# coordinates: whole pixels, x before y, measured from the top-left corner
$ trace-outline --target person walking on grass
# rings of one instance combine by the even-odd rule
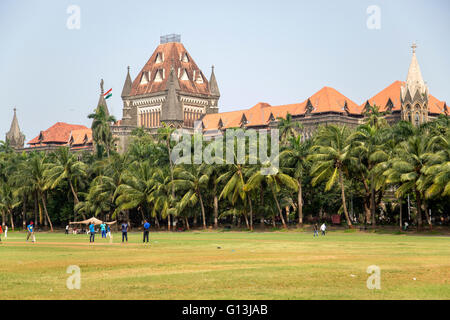
[[[34,231],[34,224],[32,220],[29,225],[27,227],[27,236],[26,241],[28,241],[30,237],[31,237],[33,244],[36,241]]]
[[[3,238],[7,239],[8,227],[9,226],[5,225],[5,237]]]
[[[143,240],[144,244],[145,242],[149,243],[149,239],[150,223],[146,220],[144,220],[144,225]]]
[[[106,232],[107,230],[106,236],[109,236],[110,240],[112,240],[112,236],[110,226],[111,225],[107,225],[106,228]]]
[[[322,236],[325,236],[326,227],[325,222],[321,225],[320,229],[322,233]]]
[[[1,236],[3,232],[2,227],[0,224],[0,243],[1,241]]]
[[[106,238],[106,225],[103,221],[100,225],[101,230],[101,234],[102,238]]]
[[[94,243],[95,241],[95,227],[94,223],[92,223],[89,225],[90,235],[90,243]]]
[[[122,243],[123,243],[125,239],[127,243],[128,242],[127,231],[128,233],[128,228],[129,226],[127,222],[123,222],[121,226],[122,236]]]
[[[314,231],[314,233],[313,237],[317,236],[317,237],[319,236],[318,227],[317,223],[315,223],[313,227]]]
[[[70,234],[69,233],[69,225],[66,225],[65,232],[66,235]]]

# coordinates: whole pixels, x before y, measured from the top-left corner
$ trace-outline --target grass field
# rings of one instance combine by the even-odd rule
[[[151,245],[142,245],[142,233],[129,233],[129,244],[120,244],[119,234],[114,234],[113,244],[97,235],[96,244],[89,245],[89,235],[66,235],[59,233],[37,233],[37,244],[25,243],[25,233],[9,232],[7,241],[0,243],[0,275],[1,299],[450,299],[450,236],[396,235],[337,231],[328,233],[325,237],[313,238],[312,233],[293,232],[187,232],[175,233],[159,232],[150,234]],[[81,290],[69,290],[66,286],[66,268],[70,265],[78,265],[81,269]],[[369,290],[366,286],[367,275],[366,270],[369,265],[378,265],[381,269],[381,290]]]

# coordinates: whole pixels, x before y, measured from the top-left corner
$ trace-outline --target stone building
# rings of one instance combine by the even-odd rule
[[[170,35],[161,37],[160,44],[155,50],[147,62],[132,81],[129,67],[122,91],[123,109],[122,119],[112,126],[113,135],[118,138],[118,150],[125,151],[129,137],[133,129],[137,127],[143,127],[150,133],[156,133],[158,128],[162,126],[163,122],[170,126],[184,129],[192,133],[195,121],[201,119],[204,115],[217,113],[220,94],[213,67],[209,81],[198,67],[192,57],[181,42],[179,35]]]
[[[430,94],[427,86],[422,76],[416,54],[416,45],[412,44],[412,58],[407,76],[406,82],[396,81],[371,98],[361,105],[359,105],[336,90],[330,87],[324,87],[320,90],[302,102],[286,105],[274,106],[261,102],[249,109],[213,114],[206,114],[202,119],[201,125],[204,132],[211,135],[222,132],[229,128],[241,127],[258,129],[263,128],[269,129],[277,126],[277,117],[285,117],[287,113],[291,114],[294,121],[299,122],[304,126],[300,133],[304,140],[310,137],[320,124],[333,124],[346,125],[350,127],[355,127],[364,122],[365,113],[369,105],[375,105],[379,107],[379,111],[386,112],[385,118],[390,124],[403,120],[410,121],[416,126],[435,118],[440,114],[449,115],[449,110],[445,102],[439,100]]]
[[[6,138],[5,141],[14,149],[20,149],[24,147],[25,136],[20,130],[20,129],[16,113],[16,108],[14,108],[14,113],[13,118],[10,129],[6,134]]]

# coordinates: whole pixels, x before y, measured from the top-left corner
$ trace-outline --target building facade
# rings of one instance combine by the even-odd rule
[[[180,37],[177,35],[161,36],[160,44],[132,82],[129,67],[122,91],[123,109],[122,119],[112,126],[113,135],[118,138],[118,148],[123,151],[126,149],[132,130],[141,126],[151,133],[156,133],[163,123],[174,128],[182,128],[190,132],[194,129],[194,121],[200,120],[204,115],[217,113],[220,94],[213,67],[209,80],[198,67],[192,57],[180,41]]]

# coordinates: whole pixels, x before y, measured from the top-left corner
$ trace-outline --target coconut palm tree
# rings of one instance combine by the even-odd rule
[[[47,210],[47,188],[48,184],[47,180],[45,176],[45,171],[47,167],[47,159],[44,153],[31,153],[28,160],[20,164],[18,169],[21,173],[22,179],[22,185],[26,186],[32,190],[35,198],[36,203],[40,209],[40,204],[44,205],[43,206],[45,217],[49,224],[51,232],[53,228],[52,222]],[[42,216],[40,213],[40,223],[42,223]],[[38,211],[41,213],[41,210]]]
[[[115,117],[107,114],[105,106],[100,105],[95,111],[95,112],[88,115],[88,119],[93,119],[92,126],[93,138],[97,146],[97,152],[100,157],[104,150],[108,158],[114,149],[114,145],[116,140],[112,135],[110,125],[116,121]]]
[[[198,202],[200,205],[202,215],[203,229],[207,229],[206,220],[205,208],[203,200],[203,193],[210,178],[200,165],[188,165],[175,168],[174,173],[174,180],[170,184],[171,188],[173,186],[175,191],[182,191],[184,194],[180,202],[181,210],[187,205],[194,206]]]
[[[141,214],[143,220],[145,220],[145,212],[148,208],[150,203],[149,199],[153,188],[152,179],[153,172],[151,164],[148,162],[135,162],[124,172],[121,178],[122,182],[116,189],[114,196],[117,207],[114,216],[122,210],[137,209]]]
[[[80,202],[78,196],[76,188],[77,184],[82,183],[84,178],[87,176],[87,165],[81,161],[79,161],[76,155],[70,152],[69,147],[60,147],[55,151],[53,161],[47,164],[44,174],[47,181],[46,187],[50,189],[54,189],[62,183],[67,182],[73,195],[75,206]],[[83,219],[87,218],[84,215]]]
[[[288,228],[287,227],[285,220],[283,216],[282,211],[278,197],[281,192],[282,187],[286,187],[292,191],[298,191],[298,184],[297,180],[282,172],[273,168],[269,174],[263,174],[260,170],[256,170],[248,180],[244,187],[244,192],[249,192],[253,190],[258,190],[263,183],[270,189],[278,210],[281,219],[283,224],[284,228]]]
[[[299,122],[293,121],[292,115],[289,113],[287,113],[285,118],[281,117],[277,117],[278,122],[278,128],[280,131],[280,138],[283,143],[286,144],[288,140],[292,137],[296,138],[298,134],[297,130],[301,130],[302,126]]]
[[[356,157],[352,154],[351,145],[349,138],[349,130],[346,126],[341,127],[334,125],[331,125],[319,128],[318,132],[315,138],[311,149],[311,153],[307,158],[314,163],[311,170],[312,182],[313,186],[322,181],[326,181],[325,191],[329,191],[335,184],[339,184],[341,190],[342,208],[349,228],[353,227],[348,213],[345,195],[344,176],[349,167],[356,165],[357,161]]]
[[[389,160],[390,167],[384,173],[387,183],[400,185],[396,191],[396,196],[402,196],[411,192],[415,195],[417,204],[417,226],[420,230],[422,226],[422,206],[425,200],[424,195],[424,184],[426,177],[425,172],[426,166],[431,166],[435,164],[442,163],[444,156],[443,152],[435,149],[439,144],[441,139],[440,135],[431,137],[427,135],[420,135],[416,134],[398,145],[395,157]],[[427,220],[431,228],[431,222],[428,218]]]
[[[282,151],[280,154],[280,158],[282,162],[283,170],[292,177],[297,180],[298,188],[297,200],[298,218],[298,226],[301,227],[303,223],[303,198],[302,189],[303,179],[306,173],[306,170],[310,167],[310,163],[307,159],[311,145],[312,140],[308,140],[304,142],[301,141],[301,137],[299,136],[295,138],[293,137],[289,140],[290,144],[287,149]]]

